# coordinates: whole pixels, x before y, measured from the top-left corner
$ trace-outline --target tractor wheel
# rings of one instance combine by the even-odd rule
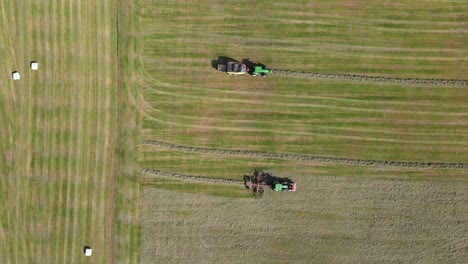
[[[264,191],[265,191],[263,188],[259,190],[257,197],[261,198],[262,197],[264,196]]]
[[[258,197],[262,197],[264,194],[264,189],[262,187],[256,188],[258,187],[254,187],[253,190],[253,192],[254,196]]]
[[[257,196],[258,191],[257,187],[253,187],[253,190],[252,191],[255,196]]]

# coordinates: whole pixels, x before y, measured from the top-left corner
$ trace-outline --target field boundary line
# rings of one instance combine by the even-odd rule
[[[215,155],[258,158],[269,159],[275,159],[292,161],[313,162],[328,164],[347,165],[382,167],[409,168],[414,169],[451,169],[468,170],[468,163],[454,163],[432,162],[395,161],[377,160],[354,159],[350,158],[342,158],[319,156],[304,155],[287,153],[281,153],[245,150],[227,149],[219,149],[211,148],[193,147],[174,144],[160,141],[150,140],[142,140],[143,145],[155,146],[179,152],[188,153],[192,153],[208,155]]]
[[[242,185],[245,183],[241,180],[236,180],[220,178],[215,178],[203,176],[198,176],[178,173],[151,169],[144,168],[140,168],[140,170],[143,174],[165,178],[183,180],[189,180],[198,182],[214,184],[238,185]],[[148,178],[140,178],[140,180],[150,179]]]
[[[271,76],[301,78],[321,80],[348,81],[360,82],[367,83],[374,83],[391,84],[400,85],[423,86],[450,86],[464,88],[468,86],[468,80],[444,79],[433,79],[411,78],[401,78],[378,76],[355,75],[351,74],[338,74],[328,73],[306,72],[288,70],[280,69],[272,69]]]

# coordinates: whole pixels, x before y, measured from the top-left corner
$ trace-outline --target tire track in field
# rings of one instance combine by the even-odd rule
[[[112,106],[115,112],[113,121],[115,126],[115,131],[112,139],[107,143],[114,148],[109,151],[112,158],[109,159],[111,168],[109,169],[110,181],[109,183],[104,182],[106,186],[110,187],[110,204],[101,204],[109,218],[105,223],[106,229],[104,233],[106,245],[106,253],[105,258],[107,262],[114,263],[117,255],[117,241],[115,233],[118,228],[117,225],[118,207],[117,203],[118,197],[118,176],[119,170],[118,155],[120,151],[119,145],[120,143],[120,118],[119,114],[121,102],[120,89],[122,86],[120,72],[119,41],[119,18],[120,2],[116,0],[110,6],[106,6],[106,10],[110,12],[114,12],[111,18],[112,22],[108,25],[111,27],[110,31],[115,30],[115,43],[113,40],[112,45],[109,49],[114,49],[115,55],[113,58],[115,66],[113,69],[115,70],[115,79],[112,85],[116,87],[114,94],[105,94],[107,98],[114,98],[115,100]],[[113,120],[106,115],[105,120],[109,120],[106,125],[105,129],[109,131],[109,123]],[[103,133],[110,139],[112,134]],[[107,148],[103,155],[107,156]],[[111,71],[113,70],[107,67],[107,71]],[[110,73],[104,76],[112,76],[112,74]],[[105,173],[103,168],[101,173]]]
[[[27,182],[20,178],[18,178],[17,183],[18,190],[20,193],[18,194],[16,204],[21,208],[17,212],[21,218],[16,218],[15,220],[19,226],[20,247],[18,249],[19,255],[17,259],[21,262],[26,261],[32,258],[30,248],[31,250],[32,243],[27,239],[31,229],[29,227],[31,219],[28,210],[30,203],[28,192],[29,188]],[[31,93],[31,85],[28,77],[26,77],[23,84],[17,88],[23,92],[20,93],[21,117],[18,121],[22,129],[19,131],[21,145],[16,149],[21,151],[22,155],[17,157],[21,165],[28,169],[29,165],[28,158],[30,155],[30,138],[32,127],[29,123],[31,111],[32,98],[30,97]],[[29,1],[18,1],[15,5],[15,15],[17,18],[17,28],[16,33],[17,39],[16,48],[22,51],[27,50],[29,46],[29,38],[24,36],[28,35],[26,26],[27,24],[24,18],[28,17]],[[24,62],[26,58],[25,52],[21,52],[16,55],[16,58],[20,61],[16,66],[20,68],[24,67]],[[27,177],[32,177],[27,169],[21,168],[20,170],[23,175]]]
[[[23,216],[25,211],[26,203],[22,196],[22,191],[24,187],[21,177],[15,177],[12,181],[12,194],[8,199],[14,203],[14,209],[10,216],[9,222],[9,226],[12,226],[11,231],[14,237],[14,241],[12,241],[12,253],[11,258],[18,262],[27,259],[27,254],[24,249],[27,241],[24,241],[25,227],[26,222]],[[14,150],[12,153],[13,158],[18,167],[15,167],[15,172],[22,176],[27,175],[26,173],[23,153],[24,149],[18,142],[25,142],[28,134],[26,121],[27,119],[27,107],[26,102],[27,98],[26,83],[15,85],[15,89],[23,91],[23,93],[13,92],[18,95],[15,99],[16,107],[17,111],[14,116],[17,117],[16,122],[21,129],[15,134],[14,145]],[[15,44],[11,51],[12,58],[11,63],[16,67],[21,68],[22,54],[15,51],[24,50],[24,41],[23,36],[24,32],[23,25],[23,1],[9,6],[7,13],[10,18],[10,22],[13,29],[11,36],[11,42]]]
[[[26,76],[22,89],[24,89],[21,97],[25,104],[25,119],[21,120],[21,126],[26,132],[26,134],[22,141],[25,145],[23,156],[24,160],[24,166],[27,168],[31,168],[32,155],[32,135],[34,134],[33,119],[33,107],[35,100],[33,96],[33,88],[30,76]],[[22,256],[25,260],[32,259],[36,259],[34,255],[34,244],[29,241],[29,239],[26,239],[29,234],[35,234],[34,215],[36,214],[28,214],[28,210],[37,192],[31,193],[31,186],[26,183],[22,182],[21,190],[23,190],[21,195],[22,203],[22,210],[21,215],[25,218],[23,235],[25,239],[23,243],[24,249],[24,253]],[[30,27],[28,27],[23,18],[30,17],[30,0],[26,0],[19,3],[19,8],[18,12],[20,32],[19,43],[20,50],[29,50],[33,41],[32,35],[30,32]],[[22,52],[20,59],[24,63],[28,57],[27,52]],[[24,174],[34,178],[34,172],[32,173],[29,171]]]
[[[75,119],[71,118],[68,126],[70,130],[80,131],[80,128],[84,130],[86,134],[90,133],[88,123],[74,123],[82,115],[84,111],[80,109],[89,107],[89,92],[88,87],[93,87],[87,82],[89,78],[80,78],[80,68],[79,57],[83,60],[87,59],[82,53],[83,48],[79,43],[75,42],[70,47],[70,52],[79,56],[73,56],[72,61],[73,73],[72,77],[76,86],[81,88],[78,94],[80,98],[73,98],[75,93],[70,91],[67,94],[71,104],[78,108],[76,111],[77,115]],[[80,26],[82,25],[81,6],[81,2],[77,1],[77,5],[73,5],[72,1],[68,1],[68,11],[70,15],[68,17],[68,29],[73,37],[80,36]],[[86,158],[79,159],[84,162],[86,166],[76,166],[81,169],[81,173],[76,173],[81,177],[73,177],[73,174],[68,174],[67,185],[83,186],[83,180],[85,183],[90,176],[87,170],[89,166],[90,155],[86,155]],[[84,222],[88,224],[87,218],[89,213],[85,210],[78,217],[77,213],[67,216],[66,222],[71,228],[70,232],[72,237],[75,238],[80,229],[79,224]],[[73,202],[72,208],[75,210],[81,207],[81,203],[86,203],[90,196],[87,188],[79,193],[79,187],[74,189],[72,200]],[[75,151],[80,151],[83,149],[82,153],[90,153],[90,144],[78,136],[72,141],[76,144]],[[75,259],[76,250],[67,253],[67,248],[64,248],[63,262]],[[76,239],[72,239],[70,248],[78,248]],[[94,225],[90,225],[90,233],[94,233]],[[73,155],[74,151],[70,150],[69,154]],[[88,21],[88,16],[83,20]],[[66,52],[63,56],[69,56]],[[76,126],[80,126],[79,130]]]
[[[410,78],[400,78],[377,76],[366,76],[362,75],[342,74],[322,73],[312,72],[305,72],[288,70],[280,69],[272,69],[271,76],[286,77],[301,78],[321,80],[348,81],[370,83],[393,84],[400,85],[423,86],[450,86],[455,87],[464,88],[468,86],[468,80],[444,79],[432,79]]]
[[[108,32],[115,30],[112,34],[115,34],[115,41],[105,49],[114,50],[115,54],[111,65],[115,64],[114,68],[106,67],[105,76],[112,76],[113,69],[115,72],[115,80],[108,78],[102,82],[106,83],[108,81],[113,83],[106,87],[112,86],[116,87],[115,93],[111,94],[108,88],[104,94],[112,103],[112,97],[115,101],[111,107],[114,108],[114,118],[111,117],[107,110],[104,120],[108,120],[103,130],[110,131],[113,125],[115,129],[114,135],[102,132],[109,141],[105,144],[114,148],[106,147],[103,153],[103,157],[112,156],[109,160],[111,168],[109,170],[110,178],[104,177],[109,181],[103,181],[103,184],[110,187],[110,201],[106,193],[102,192],[101,205],[109,217],[108,221],[104,222],[106,229],[104,233],[105,237],[105,242],[107,243],[105,260],[110,263],[115,263],[117,255],[117,238],[115,234],[117,232],[118,202],[118,186],[119,164],[118,159],[120,151],[120,125],[121,125],[119,112],[121,103],[120,90],[122,86],[120,72],[119,41],[119,19],[118,15],[120,2],[116,0],[114,3],[109,2],[105,2],[103,14],[114,12],[111,17],[112,22],[105,25],[109,26]],[[105,168],[102,168],[102,176],[106,173]],[[104,200],[109,201],[104,204]],[[101,58],[105,61],[105,57]],[[115,124],[110,124],[112,122]]]
[[[85,73],[86,79],[79,78],[75,79],[77,86],[81,88],[77,98],[73,98],[73,93],[69,93],[71,98],[77,107],[78,117],[70,123],[70,128],[75,131],[79,131],[75,141],[75,150],[81,158],[77,161],[77,165],[74,169],[74,175],[80,175],[80,177],[73,177],[67,181],[67,186],[72,185],[76,187],[71,189],[70,200],[71,206],[67,205],[67,208],[72,208],[75,210],[78,208],[86,208],[90,196],[87,192],[87,187],[85,183],[91,177],[91,173],[89,173],[90,163],[94,156],[85,154],[86,153],[95,153],[93,149],[94,144],[87,135],[94,134],[93,126],[86,120],[94,120],[86,109],[92,109],[96,89],[89,88],[92,87],[97,87],[89,77],[89,73],[93,69],[91,64]],[[70,228],[69,232],[73,238],[77,237],[77,233],[81,231],[83,222],[88,224],[87,219],[88,213],[86,209],[79,215],[76,213],[68,215],[65,219]],[[69,248],[79,248],[76,239],[68,240],[65,248],[64,246],[63,263],[75,259],[75,254],[79,253],[75,250],[68,252]],[[91,28],[94,24],[92,23],[95,10],[89,10],[85,20],[87,23],[87,28]],[[89,48],[94,49],[93,43],[88,37],[85,46]],[[94,225],[89,224],[89,232],[95,234]],[[82,56],[80,51],[80,57],[86,60],[93,56],[91,52],[87,53],[88,58]],[[78,36],[79,27],[73,34]],[[77,24],[78,20],[70,22]],[[77,49],[82,51],[76,46],[75,53]],[[72,8],[78,8],[77,5]],[[79,126],[78,130],[75,126]],[[74,56],[73,60],[77,59]],[[79,70],[74,71],[79,73]],[[79,14],[77,17],[81,17]],[[96,43],[100,43],[98,40]]]
[[[31,21],[32,26],[28,28],[28,34],[31,38],[31,46],[36,48],[36,52],[39,52],[43,50],[43,43],[40,39],[40,35],[43,35],[43,31],[39,30],[39,25],[43,25],[41,22],[41,16],[33,15],[38,5],[33,2],[35,1],[30,1],[30,8],[28,16],[33,18]],[[32,169],[32,177],[43,177],[42,175],[48,174],[48,168],[41,166],[37,168],[35,163],[33,168],[32,158],[35,156],[34,153],[40,153],[40,149],[44,149],[39,143],[39,136],[36,135],[31,137],[30,145],[31,155],[33,156],[28,157],[28,161]],[[34,214],[31,220],[31,224],[33,225],[32,232],[34,235],[39,237],[45,233],[44,228],[46,224],[44,216],[47,210],[43,210],[42,212]],[[45,249],[38,243],[32,243],[33,247],[33,253],[32,258],[35,260],[40,259],[44,259],[44,253]],[[32,134],[39,127],[40,119],[37,111],[31,111],[31,118],[30,123],[32,128],[29,132]],[[45,191],[41,187],[36,190],[30,199],[32,204],[36,201],[46,201]],[[39,105],[46,92],[42,89],[37,95],[30,94],[33,99],[33,105]],[[43,83],[40,77],[36,75],[33,75],[29,78],[34,92],[36,87],[35,83]],[[54,141],[50,143],[50,149],[56,149],[56,142]],[[31,57],[36,57],[35,52],[31,52]],[[34,189],[32,186],[28,191],[32,193]],[[50,122],[47,127],[51,126]]]
[[[153,89],[154,85],[165,87],[173,91],[180,89],[193,91],[197,91],[197,93],[206,91],[206,88],[180,84],[173,84],[164,82],[154,77],[145,69],[143,68],[144,76],[151,81],[144,86],[137,90],[138,94],[141,99],[139,103],[140,105],[144,105],[150,111],[162,112],[162,110],[157,108],[146,101],[142,93],[160,94],[161,90]],[[358,104],[367,103],[365,104],[375,103],[373,100],[365,99],[347,98],[331,96],[307,95],[300,94],[300,95],[288,93],[276,93],[274,94],[284,102],[284,98],[290,98],[294,100],[299,99],[308,99],[312,101],[320,100],[321,103],[325,100],[331,101],[331,103],[338,103],[341,105],[344,103],[354,103]],[[219,100],[222,98],[234,98],[239,95],[252,98],[258,95],[259,91],[221,90],[216,90],[216,95],[211,96]],[[364,109],[368,111],[374,111],[381,108],[381,104],[393,106],[397,105],[414,107],[415,106],[426,106],[426,103],[417,101],[413,102],[383,100],[379,100],[378,105],[370,110],[368,107],[364,108],[357,108],[360,109]],[[253,100],[244,100],[242,101],[233,101],[238,102],[252,103]],[[165,92],[165,94],[174,95],[178,95],[181,93],[173,92],[171,93]],[[453,105],[450,103],[444,103],[440,106]],[[206,98],[206,96],[198,96],[195,98]],[[442,113],[451,113],[451,111]],[[254,103],[259,103],[258,100]]]
[[[418,27],[420,28],[411,27],[405,28],[401,27],[383,26],[380,24],[384,23],[396,25],[403,25],[407,26],[407,24],[401,23],[397,23],[401,21],[389,20],[383,20],[384,22],[376,22],[372,23],[369,19],[365,24],[357,22],[356,20],[353,21],[346,17],[341,19],[334,19],[333,23],[342,23],[345,19],[349,27],[363,29],[367,29],[371,28],[375,30],[382,31],[396,32],[413,33],[449,34],[458,33],[467,33],[467,32],[463,24],[453,24],[448,28],[440,28],[440,26],[437,22],[433,24],[431,28],[426,28]],[[266,18],[265,21],[274,21],[277,23],[289,24],[290,22],[301,23],[299,19],[293,20],[285,18],[281,19],[276,18]],[[320,19],[320,17],[316,17],[313,21],[304,21],[304,23],[311,25],[321,25],[326,24],[332,22],[328,19]],[[240,19],[241,15],[236,18]],[[423,26],[427,26],[425,23]],[[411,25],[415,25],[414,23]],[[435,28],[438,26],[439,28]]]
[[[280,101],[261,101],[253,99],[220,98],[218,95],[193,95],[183,94],[179,92],[173,92],[158,90],[156,90],[151,93],[160,95],[173,97],[177,99],[183,99],[187,98],[190,100],[212,100],[219,104],[233,103],[251,105],[253,104],[258,105],[276,106],[282,109],[285,108],[320,108],[341,110],[348,111],[371,112],[371,113],[378,112],[393,114],[432,115],[461,116],[466,116],[466,113],[459,113],[451,111],[441,112],[443,111],[417,111],[413,109],[408,110],[394,109],[384,109],[380,106],[371,107],[369,106],[364,107],[354,106],[347,106],[330,104],[307,102],[293,102],[295,103]],[[161,110],[151,106],[147,109],[157,112],[161,112]],[[146,101],[145,104],[149,104]]]
[[[383,167],[408,168],[415,169],[451,169],[468,170],[468,163],[453,163],[431,162],[392,161],[378,160],[350,159],[352,158],[340,158],[320,156],[314,156],[294,154],[256,151],[228,149],[216,149],[197,147],[183,146],[160,141],[150,140],[143,140],[142,144],[146,145],[155,146],[179,152],[200,154],[209,155],[215,155],[241,157],[246,157],[268,159],[276,159],[292,161],[315,162],[327,164],[364,166]]]
[[[238,185],[242,185],[245,183],[241,180],[236,180],[220,178],[214,178],[203,176],[198,176],[178,173],[174,172],[170,172],[158,170],[149,169],[145,168],[141,168],[140,170],[143,174],[147,175],[173,179],[184,180],[189,180],[204,183],[217,184]],[[140,178],[140,180],[147,180],[151,178]]]
[[[44,6],[44,15],[40,17],[40,24],[45,25],[40,31],[40,42],[44,44],[41,52],[47,55],[44,59],[44,76],[40,76],[41,83],[50,88],[41,90],[41,100],[53,105],[59,101],[60,95],[60,91],[55,84],[55,77],[52,73],[56,65],[55,61],[58,56],[55,52],[55,42],[53,38],[53,33],[55,30],[56,23],[49,23],[49,21],[58,21],[51,10],[55,2],[51,1]],[[50,263],[57,261],[56,254],[60,241],[60,237],[55,234],[53,230],[58,230],[60,224],[54,216],[54,211],[57,216],[62,215],[62,208],[58,205],[63,204],[64,190],[60,184],[56,187],[49,190],[45,189],[43,196],[45,200],[45,204],[50,208],[45,215],[46,234],[51,238],[55,238],[55,242],[47,243],[42,250],[44,257],[44,261]],[[45,183],[54,180],[59,181],[59,172],[63,172],[65,178],[69,173],[64,164],[64,159],[47,161],[44,159],[40,166],[45,178]],[[37,139],[37,148],[38,152],[49,145],[43,144],[48,141],[47,136],[60,127],[67,127],[68,124],[65,120],[63,112],[61,110],[56,119],[52,119],[50,123],[44,130],[45,132],[43,136]],[[51,148],[62,146],[64,140],[61,135],[56,142],[51,145]],[[44,122],[48,119],[44,114],[40,114],[37,118],[38,122]],[[52,180],[49,176],[49,169],[57,175]],[[47,96],[51,96],[49,100],[46,100]]]
[[[74,168],[74,175],[81,175],[74,179],[68,180],[66,183],[81,187],[75,189],[73,193],[73,208],[87,208],[89,200],[93,201],[97,200],[93,195],[88,192],[87,183],[92,175],[89,171],[89,167],[94,167],[94,164],[89,164],[94,160],[94,144],[86,135],[95,134],[94,127],[84,120],[91,120],[88,111],[83,109],[91,109],[96,89],[89,89],[89,87],[97,87],[94,82],[90,74],[94,70],[90,62],[93,57],[93,52],[86,53],[81,46],[76,46],[73,54],[78,54],[77,57],[81,57],[89,67],[82,72],[84,79],[79,76],[74,77],[77,87],[80,87],[77,98],[73,98],[73,94],[69,95],[75,107],[77,107],[76,113],[77,117],[69,125],[72,131],[78,131],[77,136],[74,141],[75,147],[71,153],[76,153],[78,157],[81,157]],[[80,16],[81,11],[81,3],[74,6],[77,10],[76,20],[72,21],[74,28],[74,36],[87,40],[82,45],[89,48],[94,49],[94,42],[89,39],[93,37],[86,34],[90,31],[79,31],[80,25],[90,29],[94,25],[92,21],[95,15],[95,9],[88,10],[87,16]],[[82,231],[82,222],[89,226],[89,234],[95,234],[95,225],[88,221],[88,211],[84,210],[79,216],[76,214],[67,216],[67,221],[71,226],[71,236],[76,237],[78,232]],[[63,262],[75,259],[76,250],[63,255]],[[72,239],[70,248],[77,248],[76,240]],[[88,243],[88,236],[83,236],[84,243]],[[74,64],[79,67],[79,63],[74,61]],[[79,72],[83,69],[78,68],[75,72]],[[83,153],[93,153],[88,155],[83,156]],[[73,61],[77,58],[73,56]]]
[[[80,158],[76,164],[66,163],[62,161],[63,168],[67,170],[66,176],[58,178],[61,184],[58,206],[60,214],[57,217],[57,225],[56,230],[63,230],[61,234],[57,234],[58,239],[58,243],[55,248],[61,250],[61,254],[55,254],[55,259],[56,263],[66,262],[67,250],[68,246],[73,247],[73,242],[69,238],[74,236],[73,232],[75,227],[73,221],[74,215],[71,211],[76,208],[75,197],[77,180],[75,175],[80,175],[80,168],[82,160]],[[77,124],[82,124],[82,112],[77,104],[75,100],[86,100],[83,95],[73,98],[69,90],[61,89],[60,83],[66,82],[69,78],[61,76],[66,76],[67,71],[64,67],[63,59],[56,60],[57,57],[66,58],[60,44],[64,40],[63,33],[66,28],[64,23],[63,0],[55,0],[52,12],[55,17],[52,21],[58,21],[59,25],[55,27],[52,33],[54,37],[53,41],[55,42],[54,49],[54,66],[50,68],[55,72],[61,73],[54,78],[54,86],[57,87],[57,99],[54,105],[59,102],[61,98],[67,98],[67,94],[70,99],[70,106],[76,114],[76,118],[71,117],[67,120],[66,115],[61,113],[60,118],[67,128],[74,129],[81,136],[84,126],[77,126]],[[79,155],[83,152],[83,148],[79,141],[79,137],[71,139],[68,144],[69,152],[68,158],[75,154]],[[64,143],[68,141],[65,137],[63,133],[60,133],[61,139]],[[84,89],[80,89],[79,92],[82,93]],[[69,48],[73,49],[73,45]]]

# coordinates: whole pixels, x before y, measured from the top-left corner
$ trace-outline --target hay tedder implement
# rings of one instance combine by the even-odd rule
[[[276,177],[267,172],[262,171],[255,168],[252,175],[244,175],[244,184],[246,188],[252,190],[253,195],[257,197],[262,197],[264,194],[265,187],[279,192],[284,191],[296,191],[296,185],[291,179],[287,178]]]

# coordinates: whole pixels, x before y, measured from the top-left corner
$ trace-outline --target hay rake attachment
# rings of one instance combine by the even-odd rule
[[[296,185],[293,181],[288,178],[284,178],[276,177],[267,172],[258,169],[254,169],[253,175],[244,175],[244,184],[246,188],[252,190],[252,194],[256,197],[263,197],[265,191],[265,187],[269,188],[275,191],[296,191]]]

